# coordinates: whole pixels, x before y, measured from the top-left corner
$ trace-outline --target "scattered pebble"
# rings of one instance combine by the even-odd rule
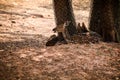
[[[24,58],[28,56],[26,54],[22,54],[21,53],[20,58]]]
[[[44,16],[43,15],[39,15],[39,17],[44,18]]]
[[[36,18],[36,16],[32,16],[32,18]]]
[[[50,17],[50,15],[47,16]]]
[[[13,23],[17,23],[15,21],[11,21]]]
[[[1,27],[3,25],[1,24],[0,24]]]
[[[22,11],[22,13],[27,13],[27,11]]]
[[[33,14],[32,18],[41,17],[39,18],[44,18],[44,16],[40,14]]]
[[[3,52],[5,50],[0,50],[0,52]]]
[[[41,52],[46,52],[46,49],[42,48],[44,49],[41,49]]]

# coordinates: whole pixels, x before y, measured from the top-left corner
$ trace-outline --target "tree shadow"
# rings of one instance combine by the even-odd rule
[[[1,32],[0,30],[0,34],[7,34],[19,36],[27,36],[27,37],[31,36],[35,36],[37,34],[30,34],[20,33],[8,32]],[[42,36],[44,35],[38,34]]]
[[[1,4],[0,2],[0,9],[8,9],[13,7],[13,5]]]
[[[28,17],[30,15],[24,14],[23,14],[10,11],[12,12],[10,12],[2,10],[0,10],[0,14],[4,14],[15,15],[24,16]]]
[[[30,13],[24,14],[26,13],[22,13],[12,12],[13,11],[9,12],[11,11],[0,10],[0,14],[5,14],[14,15],[23,16],[27,17],[34,16],[41,18],[43,18],[45,17],[41,14]]]
[[[9,67],[4,63],[6,62],[0,61],[0,78],[1,80],[5,80],[8,79],[9,80],[13,75],[14,77],[13,73],[14,74],[12,70],[11,71],[10,67]]]
[[[19,34],[10,32],[0,32],[0,34],[9,34],[13,36],[13,35],[17,37],[18,36],[22,36],[20,37],[24,40],[20,41],[19,40],[15,41],[8,41],[4,42],[0,41],[0,80],[18,80],[22,78],[22,80],[27,80],[27,78],[26,74],[27,76],[26,72],[28,71],[22,71],[22,70],[25,65],[23,67],[23,65],[25,61],[23,60],[27,60],[28,59],[24,59],[18,58],[16,53],[14,55],[14,52],[16,52],[20,50],[21,49],[23,49],[27,47],[28,48],[36,49],[41,48],[45,46],[45,42],[47,38],[43,35],[37,35],[36,37],[36,34],[22,34],[24,33]],[[16,61],[17,63],[17,60],[20,64],[21,65],[17,65]],[[22,59],[23,61],[21,61]],[[23,79],[24,78],[26,79]]]
[[[43,36],[43,35],[29,34],[22,34],[24,33],[19,34],[10,32],[0,32],[0,34],[9,34],[16,37],[19,36],[21,37],[21,40],[14,41],[0,42],[0,50],[7,51],[13,51],[27,47],[36,48],[44,47],[47,40],[47,37]]]

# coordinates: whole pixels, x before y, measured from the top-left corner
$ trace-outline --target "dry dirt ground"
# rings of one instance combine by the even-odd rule
[[[53,34],[54,34],[51,29],[55,27],[54,14],[51,4],[44,7],[44,3],[40,4],[40,0],[27,0],[19,2],[15,2],[11,0],[12,2],[13,3],[9,2],[6,3],[7,0],[0,0],[0,54],[0,80],[120,80],[120,44],[116,43],[107,43],[101,42],[97,44],[74,44],[58,45],[51,47],[46,47],[45,44],[49,36]],[[75,12],[76,20],[78,22],[80,22],[84,21],[88,25],[89,9],[82,10],[77,8],[76,8],[74,12]]]

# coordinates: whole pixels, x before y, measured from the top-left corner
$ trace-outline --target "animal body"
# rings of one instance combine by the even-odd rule
[[[62,33],[63,37],[67,44],[68,43],[70,42],[70,35],[68,30],[69,24],[70,26],[71,21],[65,21],[64,23],[59,25],[52,30],[55,32]]]

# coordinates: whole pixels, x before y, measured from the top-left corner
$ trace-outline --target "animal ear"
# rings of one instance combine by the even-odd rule
[[[66,21],[65,24],[65,26],[69,26],[71,22],[72,21]]]
[[[78,23],[78,27],[81,27],[81,25],[82,24]]]
[[[82,26],[83,32],[88,32],[87,28],[84,22],[82,22]]]
[[[85,23],[83,21],[82,23],[82,27],[86,27]]]

